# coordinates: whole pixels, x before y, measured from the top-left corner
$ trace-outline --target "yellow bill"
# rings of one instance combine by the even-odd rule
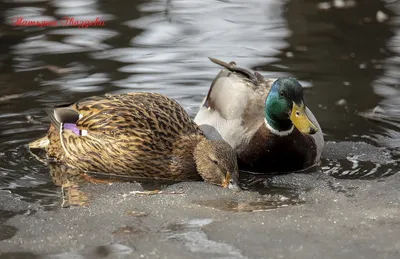
[[[293,102],[293,107],[291,112],[290,119],[296,128],[301,132],[305,134],[315,134],[318,130],[318,128],[311,122],[306,113],[305,105],[302,103],[300,107]]]
[[[230,174],[231,173],[227,172],[226,176],[222,185],[223,189],[224,188],[228,187],[230,179]]]

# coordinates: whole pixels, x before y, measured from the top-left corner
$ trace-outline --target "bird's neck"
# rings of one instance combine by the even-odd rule
[[[176,173],[181,174],[182,179],[201,179],[198,173],[195,159],[195,155],[197,147],[199,142],[206,138],[202,137],[204,136],[192,135],[182,137],[174,143],[172,152],[173,158],[171,164],[171,171],[175,171]]]
[[[267,109],[265,111],[265,125],[274,135],[284,136],[288,135],[293,132],[294,126],[290,119],[284,120],[280,120],[276,118],[271,110]]]

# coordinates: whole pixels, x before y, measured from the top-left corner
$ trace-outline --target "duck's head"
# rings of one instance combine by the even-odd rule
[[[274,133],[280,135],[288,134],[293,130],[293,125],[301,132],[307,134],[315,134],[319,129],[311,122],[306,113],[306,106],[303,99],[303,92],[301,84],[296,79],[289,77],[285,78],[278,78],[272,85],[265,102],[265,119],[267,127]]]
[[[220,140],[205,140],[199,142],[195,150],[194,155],[195,160],[198,172],[205,181],[212,184],[235,190],[240,190],[238,182],[239,173],[238,172],[237,157],[236,153],[230,145],[224,141]]]

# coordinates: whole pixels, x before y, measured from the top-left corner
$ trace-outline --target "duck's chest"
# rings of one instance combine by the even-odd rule
[[[239,169],[257,172],[283,172],[294,171],[304,169],[314,164],[314,162],[316,155],[316,147],[312,137],[301,133],[295,128],[292,133],[286,136],[280,136],[274,135],[261,127],[247,144],[242,143],[237,149],[239,164]]]

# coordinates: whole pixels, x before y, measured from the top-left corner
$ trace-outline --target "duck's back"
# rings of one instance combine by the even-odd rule
[[[213,81],[208,93],[203,101],[199,111],[194,120],[201,128],[208,139],[222,139],[229,143],[234,149],[250,140],[264,121],[264,110],[263,105],[273,80],[266,80],[256,85],[251,82],[242,74],[223,69]]]
[[[151,130],[162,141],[168,142],[185,134],[197,134],[201,132],[197,126],[190,118],[184,109],[175,101],[163,95],[154,93],[126,93],[128,94],[115,95],[107,94],[104,96],[87,98],[75,103],[72,108],[84,116],[77,123],[78,127],[88,128],[92,132],[98,132],[105,133],[104,130],[111,131],[115,134],[123,134],[138,130]]]

